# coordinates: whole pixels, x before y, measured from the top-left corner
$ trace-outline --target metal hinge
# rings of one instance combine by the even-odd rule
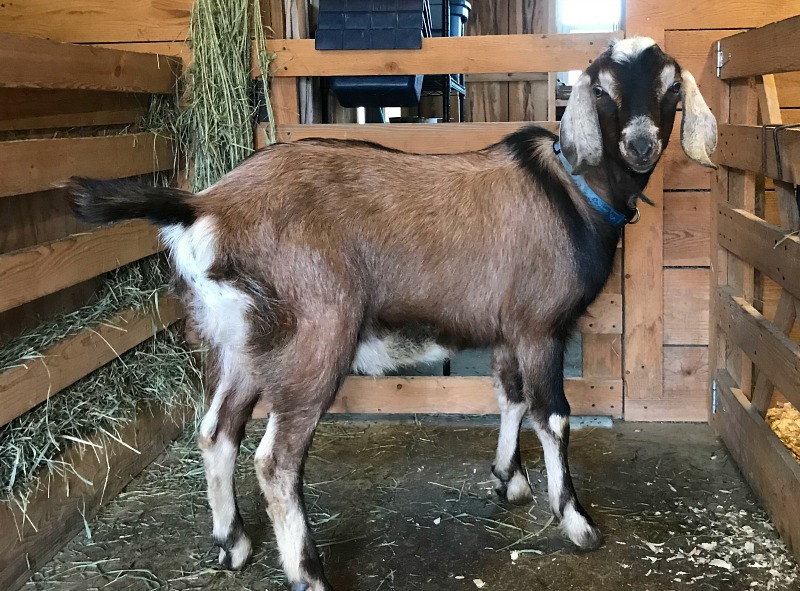
[[[721,76],[722,69],[725,64],[730,60],[730,55],[726,60],[722,47],[722,41],[717,41],[717,47],[716,51],[717,55],[716,66],[716,73],[717,77]]]
[[[717,406],[717,381],[715,378],[712,382],[712,414],[716,414]]]

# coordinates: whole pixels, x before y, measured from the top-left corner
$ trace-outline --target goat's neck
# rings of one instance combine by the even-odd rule
[[[612,207],[623,214],[632,214],[636,207],[636,200],[644,190],[652,172],[638,173],[632,171],[622,164],[613,161],[609,161],[600,166],[592,168],[584,174],[584,178],[591,188]]]

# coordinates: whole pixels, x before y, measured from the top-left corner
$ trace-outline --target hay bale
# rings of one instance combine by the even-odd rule
[[[767,411],[766,420],[772,429],[788,449],[796,460],[800,463],[800,412],[792,404],[788,403],[771,408]]]

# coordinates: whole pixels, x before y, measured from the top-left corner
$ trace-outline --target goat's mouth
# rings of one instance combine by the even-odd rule
[[[658,158],[657,158],[651,162],[646,163],[642,163],[630,160],[625,158],[626,163],[629,169],[630,169],[634,172],[642,174],[650,172],[655,166],[657,162]]]

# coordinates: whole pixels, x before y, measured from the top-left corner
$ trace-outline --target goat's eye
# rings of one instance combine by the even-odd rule
[[[593,87],[593,91],[595,96],[598,98],[602,97],[605,93],[604,89],[600,86],[598,85]]]
[[[671,85],[670,90],[674,93],[680,93],[681,89],[681,82],[677,81]]]

